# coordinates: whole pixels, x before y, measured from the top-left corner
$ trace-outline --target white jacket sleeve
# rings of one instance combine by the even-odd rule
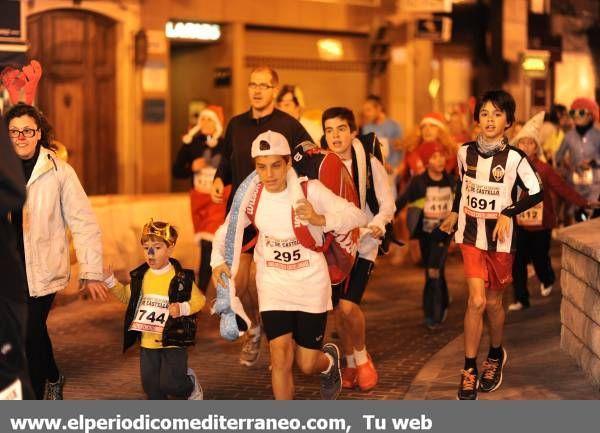
[[[367,222],[367,215],[353,204],[335,194],[317,180],[311,180],[308,184],[307,193],[308,199],[317,213],[325,216],[326,224],[322,231],[326,232],[333,231],[339,233],[346,233],[355,228],[364,226]]]
[[[379,211],[367,225],[377,225],[384,233],[386,224],[392,221],[396,208],[393,194],[387,173],[383,165],[375,158],[371,156],[371,166],[376,197],[379,204]]]
[[[73,168],[66,163],[61,163],[59,173],[61,173],[61,207],[65,221],[72,235],[76,254],[79,266],[79,278],[90,280],[103,280],[102,246],[100,227],[89,200]]]

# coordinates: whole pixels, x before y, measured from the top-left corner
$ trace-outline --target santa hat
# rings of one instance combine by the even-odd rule
[[[518,133],[513,137],[511,141],[511,145],[516,146],[521,139],[526,138],[530,138],[534,140],[539,147],[541,145],[539,137],[539,133],[542,125],[544,121],[545,112],[541,111],[528,120]]]
[[[597,103],[593,100],[588,98],[581,97],[574,100],[571,105],[571,109],[577,110],[582,109],[587,110],[592,113],[594,121],[597,122],[599,121],[599,108]]]
[[[445,130],[447,127],[446,123],[446,119],[443,113],[437,112],[430,112],[423,117],[419,125],[422,126],[425,124],[431,124],[439,127],[440,128]]]
[[[223,110],[221,106],[214,105],[210,105],[203,109],[200,113],[200,117],[204,116],[209,118],[214,121],[216,129],[215,132],[207,141],[208,144],[213,146],[217,144],[218,138],[222,136],[223,130],[224,119]]]
[[[429,142],[421,144],[418,149],[418,153],[425,167],[434,153],[438,152],[444,155],[446,155],[444,147],[440,143],[436,142]]]

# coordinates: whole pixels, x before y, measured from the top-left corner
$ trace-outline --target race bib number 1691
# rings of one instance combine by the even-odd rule
[[[504,184],[483,181],[465,177],[462,186],[462,194],[464,202],[464,210],[466,214],[474,218],[492,219],[496,219],[502,209],[502,202],[504,195]]]

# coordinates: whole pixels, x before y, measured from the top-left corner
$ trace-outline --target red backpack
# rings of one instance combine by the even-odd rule
[[[309,179],[317,179],[334,193],[359,207],[359,198],[351,177],[342,161],[335,153],[317,147],[312,143],[306,142],[296,146],[293,152],[293,166],[299,177],[305,177]],[[359,240],[359,229],[357,228],[347,233],[326,232],[322,240],[322,244],[315,239],[307,226],[300,224],[293,224],[295,234],[298,240],[304,247],[324,254],[328,265],[329,273],[332,284],[339,284],[348,278],[355,261]],[[263,186],[261,182],[256,189],[246,209],[247,215],[253,225],[257,205]],[[307,194],[307,181],[302,181],[301,185],[305,198]],[[256,243],[257,236],[251,242],[244,246],[244,250]],[[291,219],[295,222],[295,213],[292,206]]]

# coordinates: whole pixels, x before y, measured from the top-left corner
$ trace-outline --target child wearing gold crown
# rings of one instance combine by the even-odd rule
[[[104,271],[105,284],[121,302],[128,304],[125,316],[124,331],[124,352],[141,337],[140,363],[142,386],[149,399],[165,399],[169,396],[198,400],[203,400],[203,391],[193,370],[187,367],[187,352],[185,347],[194,344],[196,327],[196,313],[202,309],[205,303],[205,298],[194,282],[194,271],[183,269],[178,261],[171,257],[178,235],[176,229],[166,222],[150,220],[143,228],[141,242],[144,251],[145,263],[130,272],[131,280],[130,284],[124,285],[118,282],[109,268]]]

